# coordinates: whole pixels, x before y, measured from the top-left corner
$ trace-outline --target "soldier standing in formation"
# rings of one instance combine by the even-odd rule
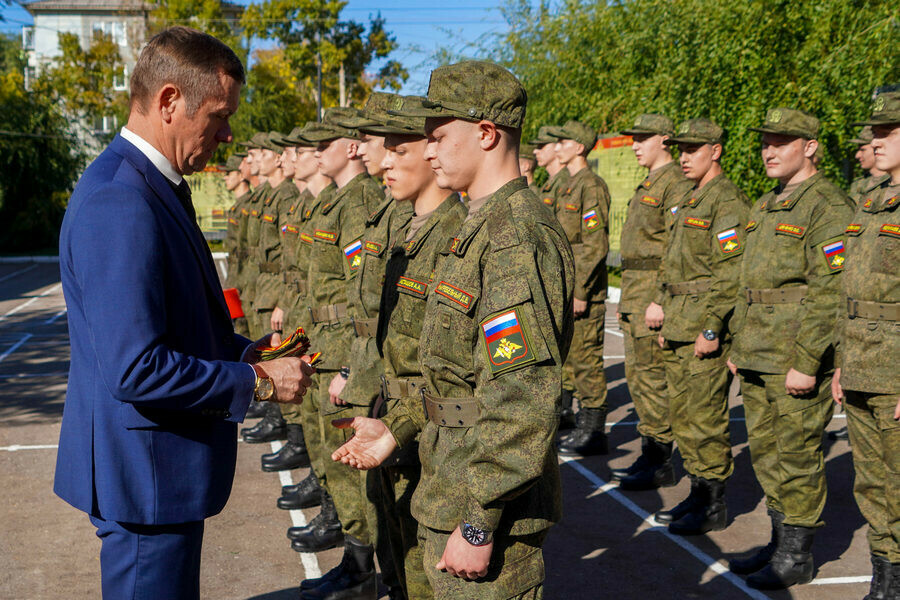
[[[868,600],[893,600],[900,597],[900,380],[897,376],[896,359],[900,352],[900,210],[900,92],[877,95],[871,117],[863,125],[873,128],[871,144],[875,152],[875,167],[887,174],[877,186],[869,188],[846,229],[847,261],[842,277],[839,325],[837,331],[837,368],[832,383],[832,395],[846,409],[855,471],[854,493],[860,509],[869,524],[868,536],[873,572]]]
[[[872,145],[873,135],[871,126],[863,126],[857,138],[851,139],[851,143],[857,144],[858,148],[855,157],[864,173],[861,177],[853,181],[848,194],[857,204],[866,198],[870,191],[874,189],[889,178],[887,174],[877,167],[874,149]]]

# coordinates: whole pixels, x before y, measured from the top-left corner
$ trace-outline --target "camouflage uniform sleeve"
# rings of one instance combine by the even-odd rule
[[[837,195],[820,200],[820,204],[813,212],[806,247],[807,270],[806,275],[808,290],[805,309],[795,341],[791,367],[804,374],[814,375],[818,372],[823,356],[831,344],[837,319],[841,293],[839,275],[842,271],[842,263],[836,266],[831,263],[826,252],[828,246],[837,242],[844,243],[844,231],[852,216],[853,211],[848,198]]]
[[[381,420],[388,428],[401,448],[414,441],[419,432],[424,428],[427,421],[421,397],[404,397],[392,405]]]
[[[576,264],[576,285],[574,291],[575,298],[588,301],[605,299],[606,289],[599,289],[606,278],[606,259],[609,249],[608,225],[610,197],[605,183],[591,179],[580,189],[582,211],[581,220],[581,243],[572,246]]]
[[[468,498],[464,511],[465,521],[477,527],[493,531],[498,528],[505,503],[527,490],[541,478],[548,456],[552,451],[558,416],[556,404],[561,383],[561,358],[550,315],[562,311],[564,307],[549,308],[550,301],[540,282],[539,263],[548,271],[547,257],[537,256],[533,247],[526,243],[492,252],[485,256],[482,289],[485,296],[478,309],[478,340],[474,354],[475,394],[481,412],[471,433],[477,441],[474,451],[463,465],[468,475]],[[562,263],[552,270],[562,270]]]
[[[741,259],[744,249],[745,229],[749,212],[749,201],[740,190],[736,190],[738,195],[733,198],[723,199],[717,210],[713,223],[711,241],[711,290],[706,296],[707,307],[703,325],[704,330],[709,329],[720,334],[735,308],[739,286]]]
[[[343,256],[342,264],[344,272],[345,284],[349,293],[349,287],[356,284],[354,280],[359,267],[362,254],[361,246],[367,218],[367,212],[364,204],[361,199],[352,201],[336,208],[340,209],[338,247]],[[339,332],[334,332],[332,339],[338,340],[326,350],[333,360],[331,364],[339,364],[345,366],[350,366],[350,347],[355,333],[352,322],[348,319]],[[359,244],[358,252],[353,254],[357,244]]]
[[[693,182],[684,178],[671,180],[661,195],[663,218],[665,225],[665,247],[660,265],[657,271],[657,283],[655,303],[662,306],[667,295],[663,284],[666,282],[665,267],[665,254],[671,241],[679,207],[689,197],[693,190]],[[640,316],[640,320],[643,321],[643,312]]]

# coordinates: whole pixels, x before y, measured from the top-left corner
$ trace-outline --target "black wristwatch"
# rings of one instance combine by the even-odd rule
[[[712,341],[717,340],[718,336],[716,332],[710,329],[704,329],[702,332],[703,337],[708,341]]]
[[[491,531],[480,529],[463,521],[460,525],[460,531],[464,539],[470,544],[474,546],[483,546],[493,542],[493,532]]]

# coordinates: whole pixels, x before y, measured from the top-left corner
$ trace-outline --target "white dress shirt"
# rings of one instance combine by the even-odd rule
[[[134,145],[141,153],[145,155],[158,170],[176,187],[181,184],[183,178],[174,168],[165,156],[148,142],[138,135],[125,127],[121,128],[121,136],[126,140]]]

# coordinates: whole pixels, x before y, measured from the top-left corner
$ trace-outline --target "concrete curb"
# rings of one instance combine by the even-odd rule
[[[8,257],[0,256],[0,264],[20,264],[33,262],[36,263],[43,263],[50,264],[59,262],[59,256],[18,256]]]

